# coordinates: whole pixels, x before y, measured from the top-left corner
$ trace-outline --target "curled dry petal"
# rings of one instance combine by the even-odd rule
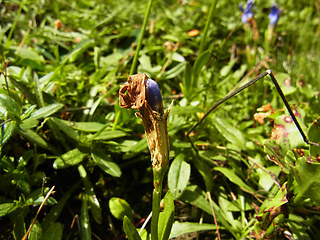
[[[145,82],[148,78],[147,74],[142,73],[144,74],[138,74],[129,76],[128,80],[120,89],[119,94],[120,106],[124,108],[140,109],[145,103],[146,95],[146,86]]]

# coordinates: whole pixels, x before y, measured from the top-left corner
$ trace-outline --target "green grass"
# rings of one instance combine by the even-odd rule
[[[311,123],[319,117],[320,107],[319,98],[320,32],[318,4],[311,1],[276,1],[283,10],[270,42],[266,40],[268,36],[268,15],[273,1],[256,1],[253,10],[259,38],[253,38],[252,26],[242,24],[238,1],[216,1],[164,1],[154,0],[137,61],[136,73],[144,72],[159,83],[166,109],[174,98],[175,101],[167,122],[170,142],[170,160],[175,161],[163,185],[173,193],[175,204],[175,222],[171,237],[194,230],[192,237],[201,239],[217,237],[211,208],[215,209],[221,239],[255,238],[255,234],[272,234],[273,239],[283,239],[285,231],[296,239],[316,239],[318,235],[320,197],[318,191],[320,172],[318,162],[307,163],[309,157],[300,157],[295,148],[304,149],[304,155],[308,156],[309,146],[303,143],[294,126],[283,123],[284,105],[268,77],[223,104],[192,132],[191,137],[199,152],[193,150],[185,134],[211,106],[234,88],[270,68],[280,83],[292,108],[297,108],[300,116],[299,120],[310,138],[320,143],[317,125]],[[152,187],[152,169],[143,126],[132,110],[120,109],[118,101],[118,90],[130,74],[142,27],[148,1],[85,1],[1,1],[0,35],[1,69],[0,110],[0,239],[22,239],[51,187],[56,187],[41,210],[29,235],[29,239],[123,239],[122,219],[125,213],[138,228],[151,211]],[[265,119],[263,126],[253,119],[257,109],[270,102],[275,112]],[[282,124],[293,133],[276,142],[269,140],[275,123]],[[320,152],[315,146],[309,151],[314,159]],[[187,31],[199,29],[199,35],[190,37]],[[277,157],[277,164],[267,158],[266,152]],[[284,80],[290,78],[291,86],[285,86]],[[281,201],[285,192],[287,201]],[[209,191],[213,201],[208,200]]]

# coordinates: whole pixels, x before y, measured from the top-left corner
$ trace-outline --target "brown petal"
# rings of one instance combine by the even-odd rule
[[[128,82],[123,85],[120,89],[119,94],[120,106],[124,108],[140,109],[145,103],[146,93],[146,80],[150,78],[144,73],[140,74],[138,74],[129,76],[128,81]]]

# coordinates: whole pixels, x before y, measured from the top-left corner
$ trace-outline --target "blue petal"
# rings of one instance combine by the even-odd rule
[[[158,85],[154,80],[150,79],[149,79],[147,80],[146,81],[146,99],[151,108],[155,111],[159,111],[160,108],[162,104],[162,98],[160,90]]]
[[[281,11],[277,6],[275,3],[271,8],[271,11],[269,15],[268,16],[269,20],[270,19],[269,25],[271,26],[275,26],[277,23],[278,22]]]

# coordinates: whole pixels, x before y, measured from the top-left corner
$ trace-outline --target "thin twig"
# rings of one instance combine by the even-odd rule
[[[221,240],[220,236],[219,229],[216,217],[214,208],[213,207],[212,201],[211,194],[210,192],[207,192],[207,194],[210,204],[213,215],[214,221],[216,228],[216,232],[219,240]]]
[[[45,197],[45,198],[41,204],[39,208],[33,221],[29,227],[28,231],[27,232],[22,239],[23,240],[27,239],[28,236],[33,226],[34,225],[39,213],[40,213],[41,210],[47,200],[53,191],[55,187],[54,185],[49,191]]]

